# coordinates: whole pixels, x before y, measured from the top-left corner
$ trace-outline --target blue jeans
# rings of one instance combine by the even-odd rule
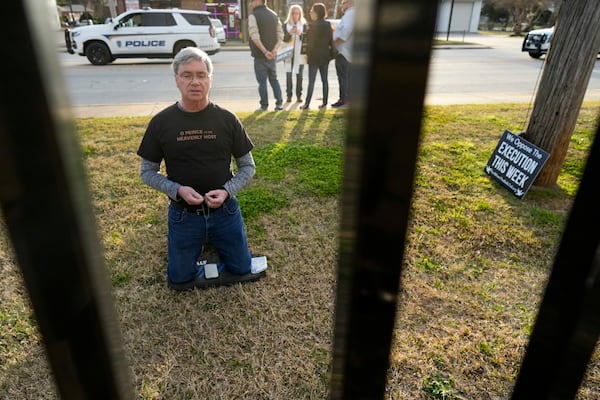
[[[260,99],[260,107],[266,109],[269,104],[267,86],[267,80],[268,80],[272,88],[274,96],[276,101],[275,106],[282,106],[283,102],[281,88],[277,77],[276,68],[276,61],[258,58],[254,58],[254,68],[256,79],[258,83],[258,88]]]
[[[328,84],[328,73],[329,61],[325,64],[321,65],[309,65],[308,74],[309,80],[306,99],[305,104],[309,105],[312,98],[313,93],[315,84],[317,71],[319,72],[321,78],[323,94],[323,100],[322,104],[327,104],[328,100],[328,93],[329,89]]]
[[[302,93],[303,71],[304,64],[300,64],[299,66],[298,74],[296,74],[296,97],[301,99]],[[293,72],[286,72],[286,90],[287,98],[292,98],[293,90]]]
[[[251,267],[251,255],[248,248],[247,239],[243,220],[237,199],[233,197],[224,203],[222,207],[204,212],[200,210],[196,212],[189,212],[170,205],[168,211],[168,255],[167,274],[170,281],[174,283],[183,283],[195,279],[199,272],[199,267],[197,263],[201,256],[205,243],[210,242],[215,248],[218,254],[220,262],[224,264],[225,268],[232,273],[241,275],[249,272]]]
[[[339,99],[344,102],[347,102],[348,88],[348,77],[350,68],[350,64],[346,58],[342,54],[338,54],[335,59],[335,63],[336,71],[338,79],[339,87]]]

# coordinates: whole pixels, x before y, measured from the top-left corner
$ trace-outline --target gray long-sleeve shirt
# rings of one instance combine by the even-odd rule
[[[149,186],[165,194],[170,198],[174,200],[178,199],[177,193],[181,184],[170,180],[165,175],[160,172],[160,163],[153,162],[142,158],[140,169],[140,176],[143,182]],[[235,196],[241,189],[247,185],[255,173],[255,163],[250,151],[246,154],[236,159],[237,172],[229,181],[224,184],[224,189],[228,192],[230,196]]]

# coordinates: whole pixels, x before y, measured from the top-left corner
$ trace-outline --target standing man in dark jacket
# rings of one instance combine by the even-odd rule
[[[284,35],[280,20],[275,12],[266,6],[266,0],[250,0],[249,7],[251,11],[248,20],[248,28],[250,39],[251,54],[254,59],[254,68],[256,79],[259,85],[258,89],[260,98],[260,106],[259,111],[266,111],[269,105],[267,86],[267,78],[271,86],[275,99],[275,110],[282,110],[283,101],[281,88],[277,77],[276,66],[276,60],[277,52],[283,40]]]
[[[336,72],[338,77],[339,89],[340,96],[338,100],[331,107],[341,107],[345,105],[348,100],[347,96],[348,94],[349,76],[350,68],[352,61],[354,23],[355,15],[354,0],[341,0],[341,6],[343,15],[333,35],[335,46],[337,47],[338,53],[335,59]]]

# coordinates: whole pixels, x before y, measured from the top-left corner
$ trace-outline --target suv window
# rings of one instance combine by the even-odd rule
[[[203,14],[189,14],[183,13],[181,14],[190,25],[210,25],[211,23],[208,16]]]
[[[176,24],[174,17],[171,13],[147,13],[143,15],[143,26],[175,26]]]
[[[141,26],[142,22],[142,14],[137,13],[135,14],[131,14],[125,17],[119,21],[119,26],[124,27],[130,27]]]

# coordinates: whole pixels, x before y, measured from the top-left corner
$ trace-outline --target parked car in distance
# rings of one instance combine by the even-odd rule
[[[527,35],[526,35],[522,44],[522,52],[528,52],[531,57],[536,59],[547,53],[550,46],[551,41],[553,34],[554,27],[550,27],[552,28],[548,28],[533,30],[529,31]]]
[[[219,43],[224,44],[226,43],[226,32],[224,27],[222,23],[219,19],[213,18],[211,18],[211,20],[215,29],[215,35]]]

